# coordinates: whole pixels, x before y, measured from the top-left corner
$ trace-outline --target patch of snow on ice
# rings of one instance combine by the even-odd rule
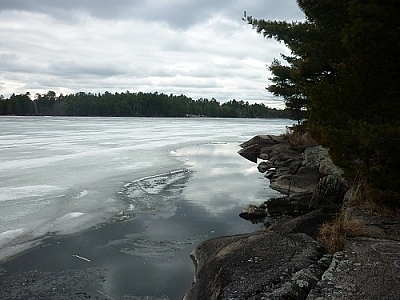
[[[68,213],[64,215],[57,220],[61,221],[65,221],[71,219],[77,218],[85,214],[81,212],[70,212],[72,213]]]
[[[78,194],[75,198],[76,199],[80,199],[86,196],[86,194],[87,196],[89,192],[86,190],[84,190]]]
[[[40,197],[45,195],[49,193],[58,192],[64,190],[63,188],[57,186],[47,185],[37,185],[33,186],[13,187],[0,187],[0,202],[3,201],[15,200],[17,199],[31,197]]]
[[[24,234],[25,230],[25,228],[22,228],[18,229],[10,230],[3,232],[1,232],[0,235],[0,245],[2,245],[6,244],[20,236]]]

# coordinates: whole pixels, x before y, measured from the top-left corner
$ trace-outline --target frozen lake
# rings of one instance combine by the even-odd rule
[[[84,252],[87,256],[96,257],[112,256],[118,262],[111,265],[97,264],[98,267],[116,270],[125,257],[130,257],[131,268],[140,263],[140,273],[150,285],[138,284],[132,288],[122,280],[107,289],[117,295],[150,295],[149,291],[156,290],[155,274],[170,261],[176,267],[177,256],[184,254],[185,266],[191,264],[188,253],[200,241],[212,237],[255,230],[255,227],[242,220],[232,221],[244,206],[250,203],[258,204],[276,193],[268,188],[268,183],[257,171],[256,166],[237,155],[238,144],[258,134],[281,134],[292,122],[288,120],[184,118],[90,118],[0,117],[1,130],[0,135],[0,261],[15,254],[44,243],[50,235],[53,242],[59,245],[72,244],[66,237],[72,234],[86,236],[87,241],[99,234],[103,238],[75,250]],[[59,260],[55,260],[51,270],[46,268],[41,257],[48,250],[40,252],[36,250],[21,257],[21,266],[30,260],[29,270],[54,271],[55,265],[63,266]],[[156,294],[174,298],[172,291],[177,288],[161,288]],[[194,270],[186,268],[164,272],[168,274],[182,273],[187,275]],[[59,251],[64,253],[66,248],[51,246],[48,251],[50,256]],[[67,261],[64,267],[73,269],[73,263]],[[130,274],[128,270],[120,267],[120,274]],[[93,228],[103,228],[102,234],[97,233]],[[113,237],[104,238],[108,230]],[[114,257],[116,252],[123,256]],[[154,259],[161,261],[154,265]],[[148,267],[142,268],[146,261]]]

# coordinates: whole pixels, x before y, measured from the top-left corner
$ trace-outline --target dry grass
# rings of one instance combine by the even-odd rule
[[[400,199],[400,195],[392,191],[382,191],[377,189],[369,188],[367,184],[362,182],[357,185],[353,194],[347,201],[347,205],[356,207],[362,210],[377,214],[383,216],[388,216],[393,218],[400,219],[400,211],[399,207]]]
[[[332,221],[328,223],[323,224],[319,231],[318,240],[327,250],[328,252],[333,253],[339,251],[343,249],[346,243],[347,237],[355,237],[359,236],[368,237],[372,235],[372,228],[366,226],[362,220],[351,216],[351,208],[343,208],[337,218]]]
[[[394,218],[400,219],[400,210],[385,205],[385,203],[398,203],[399,199],[399,195],[396,193],[388,191],[379,191],[375,189],[369,189],[365,183],[359,183],[356,187],[350,198],[346,202],[337,217],[331,222],[323,224],[319,231],[318,240],[330,253],[334,253],[343,249],[346,243],[347,238],[352,237],[371,237],[377,234],[377,229],[372,226],[366,226],[362,219],[352,216],[353,208],[383,216],[388,216]]]

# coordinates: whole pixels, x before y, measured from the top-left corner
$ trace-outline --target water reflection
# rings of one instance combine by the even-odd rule
[[[236,207],[243,207],[249,204],[258,204],[266,200],[271,197],[275,197],[281,194],[268,188],[269,183],[258,171],[254,164],[240,157],[236,152],[240,149],[238,145],[233,143],[227,143],[225,144],[208,144],[201,147],[190,147],[178,150],[176,153],[178,159],[184,161],[187,166],[195,169],[195,173],[192,180],[188,182],[183,192],[183,198],[188,201],[202,207],[209,213],[216,217]]]

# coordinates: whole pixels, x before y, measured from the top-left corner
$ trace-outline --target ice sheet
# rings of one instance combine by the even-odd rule
[[[207,143],[224,142],[241,142],[250,138],[256,134],[282,132],[291,122],[287,120],[217,119],[197,118],[168,119],[160,118],[76,118],[8,117],[0,116],[0,198],[0,259],[17,251],[51,233],[67,234],[86,229],[108,220],[122,211],[139,209],[141,204],[131,201],[124,201],[119,193],[127,183],[135,182],[146,195],[156,196],[163,191],[163,186],[177,182],[181,173],[174,174],[169,172],[183,169],[186,162],[177,159],[176,155],[182,147]],[[165,218],[174,213],[173,200],[164,204]],[[166,177],[154,176],[160,174],[171,174]],[[191,191],[191,195],[195,195],[196,191]],[[131,185],[124,188],[131,189]]]

